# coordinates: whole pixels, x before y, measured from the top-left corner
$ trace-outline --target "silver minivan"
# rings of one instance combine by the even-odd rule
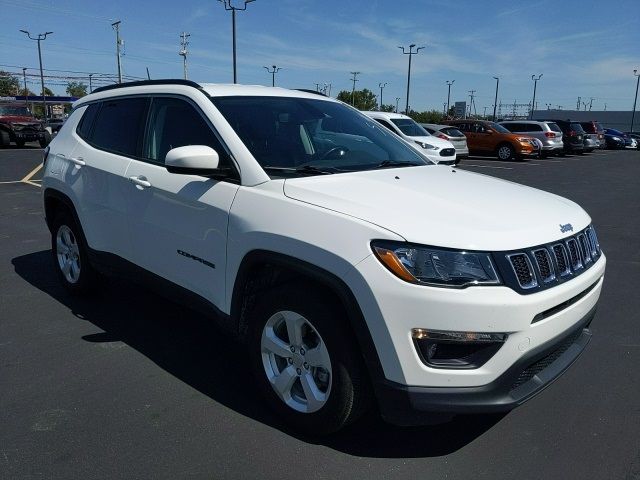
[[[558,125],[553,122],[545,121],[521,120],[516,120],[512,121],[504,121],[498,123],[513,133],[521,133],[536,138],[542,142],[541,156],[545,156],[562,153],[564,148],[562,139],[563,135],[562,131]]]

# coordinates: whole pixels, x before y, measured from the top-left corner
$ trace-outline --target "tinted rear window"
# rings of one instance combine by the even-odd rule
[[[570,125],[571,129],[572,129],[578,133],[585,133],[584,129],[582,127],[579,123],[571,123]]]
[[[142,137],[140,128],[145,124],[146,109],[148,98],[130,98],[104,101],[95,120],[91,135],[91,141],[96,147],[113,152],[132,156],[136,156],[138,146]]]
[[[95,118],[101,104],[96,103],[88,106],[83,115],[77,128],[77,132],[80,137],[86,140],[90,138],[91,131]]]
[[[560,127],[555,123],[551,122],[547,122],[547,126],[549,127],[551,131],[555,132],[562,133],[562,131]]]

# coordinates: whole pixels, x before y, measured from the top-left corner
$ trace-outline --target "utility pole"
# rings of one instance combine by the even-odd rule
[[[446,83],[448,87],[448,92],[446,106],[446,112],[448,113],[450,109],[450,97],[451,87],[455,80],[451,80],[453,81],[446,81]]]
[[[45,124],[48,124],[48,118],[46,106],[45,90],[44,81],[42,61],[41,48],[41,41],[45,40],[48,35],[53,34],[53,32],[45,32],[44,34],[40,34],[36,37],[32,37],[28,31],[24,30],[20,30],[20,32],[25,33],[29,39],[37,41],[38,52],[41,82],[42,94],[43,113],[45,122]]]
[[[383,100],[382,102],[383,96],[383,89],[387,86],[387,82],[383,83],[379,83],[380,92],[379,103],[379,110],[382,110]]]
[[[418,47],[414,52],[413,49],[416,45],[412,43],[409,47],[409,51],[405,51],[405,47],[401,46],[397,47],[401,49],[403,54],[409,55],[408,70],[407,82],[406,105],[405,114],[409,116],[409,102],[410,86],[411,66],[412,56],[417,54],[420,50],[426,47]]]
[[[272,76],[272,87],[276,86],[275,85],[275,74],[282,68],[275,66],[277,65],[272,65],[272,70],[269,70],[269,67],[264,67]]]
[[[183,57],[183,75],[186,81],[188,77],[187,72],[187,58],[188,52],[187,47],[189,43],[188,39],[191,35],[185,32],[180,35],[181,40],[180,43],[181,47],[179,53],[179,55]]]
[[[231,6],[231,0],[218,0],[224,4],[225,10],[232,12],[232,29],[233,69],[233,84],[237,83],[237,73],[236,50],[236,11],[238,10],[243,11],[247,9],[247,4],[252,2],[256,0],[244,0],[243,8]]]
[[[640,74],[636,73],[639,71],[637,69],[633,69],[633,75],[637,77],[636,88],[633,107],[630,132],[633,132],[636,107],[638,94],[638,87],[640,84]]]
[[[495,123],[496,119],[496,112],[498,95],[499,81],[499,77],[495,76],[497,77],[493,77],[496,81],[495,97],[494,101],[493,120]]]
[[[586,102],[582,102],[583,108],[584,106],[584,111],[587,111],[587,107],[588,103]]]
[[[595,99],[594,97],[590,97],[589,107],[589,111],[593,110],[592,109],[593,100]]]
[[[112,27],[116,33],[116,43],[117,63],[118,79],[118,83],[122,83],[122,79],[121,56],[121,45],[124,43],[120,37],[120,28],[121,20],[112,23]]]
[[[316,91],[319,92],[320,92],[320,83],[315,83],[316,87]]]
[[[92,76],[95,74],[91,73],[88,75],[89,81],[89,85],[90,93],[92,93]]]
[[[352,78],[351,79],[353,83],[352,90],[352,106],[356,107],[355,106],[355,100],[354,102],[355,96],[355,85],[358,80],[357,79],[357,75],[358,75],[362,72],[355,71],[353,72],[349,72],[352,74]]]
[[[581,98],[579,95],[577,98],[577,110],[580,111],[581,99]]]
[[[402,97],[396,97],[396,102],[395,113],[398,113],[398,108],[399,102],[401,98]]]
[[[323,87],[323,93],[328,96],[330,97],[331,95],[332,83],[325,83]]]
[[[477,114],[474,101],[474,95],[476,90],[471,90],[469,91],[470,97],[469,112],[469,116],[471,116],[471,109],[473,105],[474,115],[478,116],[477,115]]]
[[[483,115],[483,119],[486,119],[486,112],[487,106],[482,107],[484,108]]]
[[[535,107],[536,91],[537,87],[537,83],[541,78],[544,74],[540,74],[536,79],[536,75],[532,75],[531,78],[534,82],[533,100],[532,101],[530,115],[530,119],[532,119],[533,115],[533,111]]]
[[[28,94],[26,80],[26,72],[27,68],[25,67],[22,68],[23,74],[23,78],[24,90],[23,92],[25,96],[25,106],[28,107],[28,103],[27,98]]]
[[[446,108],[447,106],[447,102],[443,102],[443,117],[446,117],[447,112]]]

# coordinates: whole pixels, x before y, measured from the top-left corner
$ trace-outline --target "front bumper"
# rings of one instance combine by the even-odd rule
[[[589,327],[597,307],[593,307],[573,328],[541,345],[522,357],[498,378],[489,384],[476,387],[413,387],[387,381],[378,386],[377,392],[381,414],[388,422],[400,425],[412,425],[430,422],[435,414],[460,414],[505,412],[517,407],[539,393],[569,368],[583,351],[591,339]]]

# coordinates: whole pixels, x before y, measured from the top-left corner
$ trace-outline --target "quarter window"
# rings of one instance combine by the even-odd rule
[[[149,121],[147,133],[147,139],[144,149],[144,157],[159,163],[164,163],[166,155],[171,149],[189,145],[206,145],[214,149],[219,154],[222,165],[225,158],[225,151],[212,130],[199,112],[189,103],[181,99],[169,97],[160,97],[153,99],[150,109]]]
[[[93,124],[95,120],[97,114],[99,110],[100,104],[96,103],[89,105],[86,109],[81,119],[77,129],[77,132],[80,137],[86,140],[90,140],[90,136]]]
[[[136,156],[141,135],[142,126],[145,120],[146,109],[148,98],[128,98],[126,99],[117,99],[104,101],[95,119],[93,128],[90,134],[90,142],[101,149],[130,156]]]

